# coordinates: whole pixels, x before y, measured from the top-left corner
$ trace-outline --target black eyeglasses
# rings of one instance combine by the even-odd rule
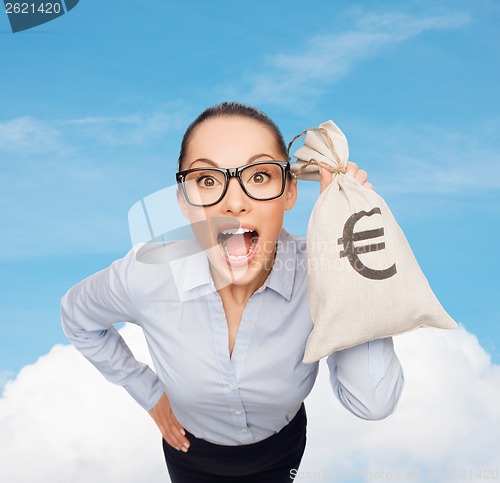
[[[221,168],[203,167],[186,170],[176,173],[176,179],[180,186],[187,202],[194,206],[211,206],[220,202],[227,192],[229,182],[232,177],[237,178],[240,185],[246,195],[253,199],[263,201],[275,199],[283,194],[286,181],[286,176],[290,169],[289,161],[266,160],[266,161],[257,162],[240,167],[227,169]]]

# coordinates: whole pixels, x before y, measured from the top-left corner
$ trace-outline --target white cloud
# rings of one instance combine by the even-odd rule
[[[0,395],[1,395],[3,391],[3,387],[4,387],[6,383],[14,379],[16,375],[15,372],[8,370],[2,370],[4,371],[0,371]]]
[[[106,116],[100,117],[96,116],[92,117],[87,117],[78,119],[74,119],[67,121],[70,124],[77,124],[81,125],[90,124],[99,124],[101,125],[111,123],[137,125],[141,123],[141,118],[137,115],[131,115],[127,116]]]
[[[500,188],[500,145],[494,135],[500,128],[500,120],[493,119],[460,129],[435,124],[393,125],[382,125],[358,121],[351,122],[350,131],[356,133],[356,145],[351,145],[351,160],[367,171],[375,190],[387,200],[391,199],[390,206],[406,216],[422,216],[429,219],[436,216],[443,216],[443,210],[456,212],[462,204],[471,207],[476,203],[480,211],[489,210],[499,213],[498,193]],[[319,183],[302,182],[299,189],[299,201],[288,217],[293,232],[305,233],[304,219],[308,219],[319,194]],[[345,129],[345,133],[349,141],[350,133]]]
[[[397,126],[371,124],[357,121],[352,129],[356,131],[357,142],[353,150],[356,154],[349,159],[358,164],[360,169],[365,169],[374,185],[375,190],[382,195],[402,195],[411,197],[411,203],[415,203],[415,195],[427,195],[418,202],[424,204],[428,198],[437,210],[435,202],[438,196],[442,202],[456,203],[452,195],[459,194],[461,203],[468,203],[493,195],[500,190],[500,146],[493,133],[500,129],[500,119],[478,123],[459,130],[434,124],[397,125]],[[304,183],[300,194],[301,206],[315,204],[319,189],[316,183]],[[498,204],[493,198],[487,205]],[[346,136],[349,140],[349,132],[345,131]]]
[[[31,116],[24,116],[0,122],[0,153],[4,152],[10,155],[20,155],[25,156],[37,154],[49,151],[55,151],[63,149],[67,147],[60,132],[49,124]],[[7,161],[6,157],[3,162]]]
[[[4,389],[4,397],[0,401],[0,452],[2,460],[0,467],[0,481],[16,483],[66,483],[71,480],[79,483],[108,482],[168,481],[162,459],[161,438],[149,416],[133,401],[123,389],[109,384],[70,346],[57,345],[45,356],[22,370],[15,381],[7,383]],[[146,349],[137,334],[131,334],[138,357],[144,358]]]
[[[500,426],[500,366],[492,364],[488,355],[479,345],[475,336],[461,327],[454,331],[422,329],[395,338],[396,350],[404,367],[406,383],[402,399],[396,413],[383,421],[369,422],[357,419],[340,406],[330,390],[326,365],[322,360],[317,383],[306,403],[308,418],[308,445],[296,481],[372,481],[384,471],[386,479],[396,480],[397,472],[411,472],[412,478],[398,478],[420,482],[432,472],[467,472],[467,481],[479,481],[480,471],[500,469],[500,457],[497,450],[498,430]],[[123,390],[106,382],[93,367],[68,346],[57,345],[36,363],[25,367],[14,381],[8,383],[0,403],[0,453],[2,457],[0,480],[18,483],[107,482],[168,481],[161,448],[161,438],[150,418]],[[138,358],[150,362],[144,340],[136,326],[126,326],[122,331]],[[434,481],[453,481],[460,478],[437,477]],[[333,479],[335,475],[343,475],[342,479]]]
[[[78,135],[112,146],[141,145],[169,131],[180,130],[187,125],[189,120],[185,109],[179,110],[172,109],[167,112],[161,111],[157,111],[146,114],[135,114],[123,116],[116,116],[88,117],[66,121],[66,125],[70,127],[76,127],[78,130]]]
[[[285,105],[297,104],[299,98],[321,95],[324,91],[325,86],[330,86],[346,76],[360,61],[374,56],[385,47],[414,37],[426,31],[458,28],[470,22],[468,15],[457,13],[458,14],[418,17],[402,14],[364,14],[359,17],[356,28],[336,34],[315,35],[306,40],[303,51],[291,54],[280,54],[268,57],[265,73],[256,75],[249,75],[244,82],[248,89],[239,95],[253,103],[261,103]]]
[[[400,124],[396,126],[355,123],[358,142],[356,149],[358,159],[352,159],[361,165],[364,158],[373,171],[372,175],[379,177],[380,181],[376,186],[386,193],[425,194],[451,194],[456,193],[469,196],[500,189],[500,146],[494,134],[500,127],[500,119],[494,119],[457,129],[429,123],[409,126]]]
[[[186,107],[180,106],[165,111],[159,110],[145,114],[134,114],[123,116],[99,116],[65,120],[42,120],[32,116],[26,116],[0,121],[0,154],[4,162],[8,159],[5,155],[20,157],[24,158],[37,156],[40,163],[39,155],[48,154],[53,158],[61,159],[66,156],[85,151],[88,139],[111,147],[141,145],[170,131],[180,131],[186,126],[190,119]]]
[[[80,252],[105,252],[127,247],[127,210],[138,199],[148,193],[152,184],[164,179],[164,185],[172,184],[177,150],[170,163],[166,157],[168,136],[187,124],[185,107],[175,106],[168,111],[156,111],[146,114],[117,117],[97,117],[72,120],[53,120],[45,121],[29,116],[0,122],[0,217],[2,221],[2,238],[0,242],[0,260],[8,259],[34,258]]]
[[[417,478],[398,478],[402,480],[428,481],[433,471],[441,475],[433,481],[454,481],[460,478],[445,478],[442,473],[464,470],[475,472],[470,481],[479,481],[477,470],[500,469],[500,459],[495,442],[498,436],[497,429],[500,425],[500,366],[491,364],[490,357],[480,346],[475,336],[462,327],[454,331],[423,329],[394,338],[397,353],[403,365],[406,381],[403,396],[395,413],[384,421],[366,422],[352,417],[336,405],[328,392],[326,379],[322,377],[310,397],[311,440],[330,444],[317,444],[314,452],[309,452],[308,459],[303,461],[302,469],[311,471],[326,468],[332,474],[339,470],[349,474],[359,472],[366,477],[355,481],[373,481],[366,472],[392,473],[409,472],[422,475]]]

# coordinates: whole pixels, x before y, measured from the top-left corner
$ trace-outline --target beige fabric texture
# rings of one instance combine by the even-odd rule
[[[317,361],[333,352],[351,347],[368,341],[396,335],[421,327],[456,328],[457,324],[446,312],[437,299],[421,269],[402,231],[384,200],[374,191],[364,187],[349,174],[335,174],[332,182],[319,197],[312,211],[307,230],[307,264],[309,284],[309,301],[314,327],[308,339],[303,362],[308,363]],[[341,130],[330,120],[320,125],[322,132],[311,130],[306,133],[303,145],[292,155],[304,164],[313,160],[335,168],[346,165],[349,156],[347,140]]]

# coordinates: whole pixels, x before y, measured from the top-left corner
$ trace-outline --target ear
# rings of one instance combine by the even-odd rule
[[[297,180],[294,178],[287,180],[285,191],[285,211],[289,211],[293,208],[296,202],[298,194]]]
[[[188,211],[188,203],[187,203],[183,194],[179,188],[177,188],[176,193],[177,201],[178,203],[183,216],[187,219],[189,220]]]

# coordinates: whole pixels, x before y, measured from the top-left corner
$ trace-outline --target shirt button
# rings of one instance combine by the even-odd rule
[[[241,431],[242,433],[246,433],[248,430],[245,428],[244,427]]]
[[[234,386],[233,384],[229,384],[228,387],[228,389],[230,392],[234,390]]]
[[[241,411],[237,410],[235,411],[235,415],[239,416],[240,414],[241,416]]]

